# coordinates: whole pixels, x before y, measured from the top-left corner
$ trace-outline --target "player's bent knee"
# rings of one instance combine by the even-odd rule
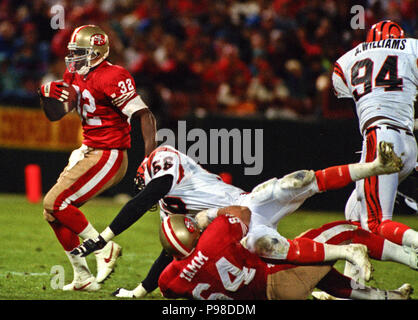
[[[55,221],[55,217],[53,216],[54,208],[55,197],[53,196],[51,192],[48,192],[45,196],[43,200],[43,216],[46,221],[51,222]]]
[[[43,211],[43,215],[44,219],[48,222],[53,222],[57,219],[53,216],[52,212],[50,212],[44,209]]]
[[[279,237],[268,235],[266,235],[259,238],[255,241],[252,249],[255,253],[261,257],[277,260],[285,260],[287,256],[289,249],[289,243],[286,239]]]
[[[279,234],[274,228],[259,224],[250,226],[250,230],[245,238],[245,246],[250,252],[255,253],[262,257],[280,260],[284,260],[286,258],[290,245],[287,239]]]
[[[295,172],[294,172],[285,176],[281,179],[280,180],[280,184],[282,188],[287,189],[298,189],[308,185],[315,180],[315,172],[312,170],[300,170]]]
[[[53,211],[54,201],[53,197],[49,194],[51,193],[47,193],[44,198],[43,201],[43,206],[44,210]]]

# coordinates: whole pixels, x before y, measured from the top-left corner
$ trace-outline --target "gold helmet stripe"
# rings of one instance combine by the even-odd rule
[[[72,35],[70,43],[71,42],[75,42],[76,40],[77,35],[79,31],[87,27],[93,27],[93,25],[83,25],[85,26],[81,26],[75,29]]]
[[[170,218],[169,217],[163,220],[163,227],[162,229],[164,233],[166,238],[174,249],[184,256],[188,256],[190,253],[187,248],[183,246],[183,244],[179,241],[174,232],[171,226],[171,223],[169,222]]]

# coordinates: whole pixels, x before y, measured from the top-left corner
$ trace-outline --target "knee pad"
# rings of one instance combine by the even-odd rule
[[[300,170],[295,172],[294,172],[285,176],[281,179],[280,180],[280,186],[285,189],[298,189],[304,187],[308,185],[315,180],[315,172],[312,170]]]
[[[267,235],[268,236],[263,236],[257,239],[254,244],[254,253],[261,257],[280,260],[285,260],[287,256],[289,248],[289,242],[278,237]]]
[[[286,259],[290,244],[287,239],[282,236],[275,230],[266,226],[256,226],[250,231],[245,239],[245,246],[249,251],[258,255],[261,257],[279,260],[283,260]]]

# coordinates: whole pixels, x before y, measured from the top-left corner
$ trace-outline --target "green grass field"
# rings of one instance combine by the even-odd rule
[[[54,282],[54,275],[50,271],[56,266],[62,266],[65,271],[65,283],[72,282],[72,269],[52,230],[42,217],[42,204],[29,204],[22,195],[0,195],[0,241],[1,245],[0,256],[0,300],[100,300],[117,299],[110,294],[120,286],[131,290],[145,277],[151,265],[160,252],[161,248],[158,238],[159,214],[150,211],[128,230],[115,239],[123,248],[123,257],[119,260],[116,270],[98,292],[64,292],[51,286]],[[418,280],[416,272],[405,266],[390,262],[373,261],[374,270],[374,279],[368,284],[385,289],[394,289],[407,282],[412,284],[416,289],[412,299],[418,299]],[[279,226],[280,233],[289,238],[293,237],[310,228],[319,226],[325,223],[343,219],[343,213],[330,213],[308,212],[300,210],[282,221]],[[122,206],[108,199],[98,199],[90,202],[84,206],[82,210],[100,233],[112,220]],[[418,218],[411,216],[402,216],[395,219],[407,224],[418,230]],[[157,289],[151,294],[146,299],[163,299],[160,293]],[[89,255],[88,260],[91,271],[95,273],[95,258]],[[339,262],[337,266],[338,270],[343,270],[343,263]]]

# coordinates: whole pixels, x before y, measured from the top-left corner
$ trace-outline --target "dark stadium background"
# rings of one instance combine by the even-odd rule
[[[24,167],[33,162],[41,167],[43,192],[47,191],[54,183],[67,161],[72,148],[61,143],[59,138],[41,134],[51,129],[42,117],[36,90],[42,83],[61,78],[65,67],[66,44],[73,29],[82,24],[98,24],[109,34],[111,47],[109,60],[128,69],[135,79],[138,91],[156,116],[159,128],[170,128],[177,133],[177,120],[187,120],[187,128],[263,129],[263,172],[257,176],[244,175],[243,165],[204,165],[207,169],[216,173],[227,172],[232,175],[233,183],[247,190],[267,179],[301,169],[319,169],[338,164],[358,161],[361,148],[361,137],[357,127],[357,121],[351,100],[337,100],[333,94],[330,79],[334,61],[345,52],[364,40],[368,28],[377,21],[388,18],[398,22],[410,37],[417,37],[417,4],[416,0],[354,1],[327,0],[323,1],[278,0],[266,1],[211,1],[207,0],[129,1],[66,1],[40,0],[36,1],[0,0],[0,193],[25,193]],[[105,192],[103,196],[113,196],[119,193],[130,193],[136,169],[143,158],[143,147],[140,129],[134,124],[132,134],[132,148],[129,152],[129,166],[127,174],[120,184]],[[307,201],[304,207],[319,210],[342,210],[353,185],[341,190],[319,195]],[[350,9],[355,5],[361,5],[365,10],[365,29],[352,30]],[[51,26],[51,8],[59,3],[65,11],[65,28],[54,30]],[[417,199],[416,177],[411,176],[401,187],[401,191]],[[75,122],[61,124],[60,130],[72,129]],[[66,142],[76,138],[66,137]]]

